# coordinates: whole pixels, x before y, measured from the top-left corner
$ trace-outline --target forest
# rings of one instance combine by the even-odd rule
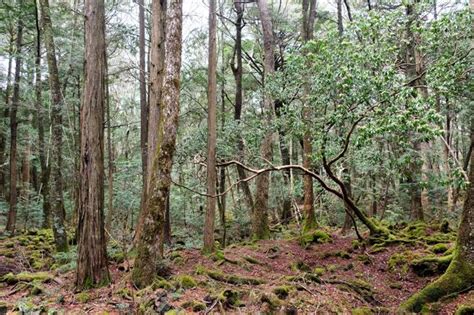
[[[474,314],[474,161],[473,0],[1,0],[0,5],[0,314],[353,314]]]

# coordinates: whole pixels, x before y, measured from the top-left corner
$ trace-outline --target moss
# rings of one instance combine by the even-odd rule
[[[374,314],[370,307],[359,307],[351,310],[351,314],[354,315],[370,315]]]
[[[208,271],[203,265],[197,265],[195,271],[196,274],[199,275],[203,275],[207,274],[207,270]]]
[[[39,284],[37,283],[33,283],[31,286],[30,290],[30,294],[33,295],[39,295],[44,292],[44,291],[43,287]]]
[[[228,289],[224,289],[217,297],[217,299],[226,307],[231,307],[240,306],[241,304],[240,297],[241,299],[241,294],[239,291]]]
[[[335,272],[338,268],[338,266],[333,264],[331,264],[327,266],[327,271],[331,273]]]
[[[16,253],[17,251],[13,248],[6,248],[4,249],[0,249],[0,256],[9,258],[13,258],[16,257]]]
[[[182,256],[180,252],[181,251],[174,251],[170,253],[169,258],[169,259],[173,261],[174,259],[178,258],[182,258]]]
[[[152,285],[152,289],[155,290],[161,288],[161,289],[170,290],[174,288],[172,284],[168,281],[164,279],[158,279],[154,281]]]
[[[133,295],[130,289],[126,287],[124,287],[117,291],[116,290],[116,294],[120,297],[124,299],[129,299],[129,300],[133,298]]]
[[[317,267],[313,269],[313,273],[317,275],[318,276],[322,276],[325,272],[326,271],[325,268],[321,267]]]
[[[474,305],[460,305],[457,309],[455,313],[455,315],[465,315],[474,314]]]
[[[311,268],[303,261],[299,261],[292,263],[290,266],[291,270],[296,271],[310,272],[311,270]]]
[[[429,248],[430,251],[436,254],[445,253],[449,248],[450,247],[446,244],[442,243],[439,243],[434,245]]]
[[[5,282],[9,284],[14,284],[18,282],[30,282],[34,281],[41,282],[45,282],[49,281],[53,279],[52,275],[46,272],[37,272],[33,273],[27,272],[22,272],[18,274],[9,273],[3,276],[1,280],[3,282]]]
[[[174,281],[176,282],[177,286],[184,289],[188,289],[193,288],[197,286],[197,283],[193,277],[189,275],[178,275],[174,277]]]
[[[282,305],[281,301],[275,295],[271,294],[265,294],[265,293],[261,295],[260,302],[263,303],[267,303],[270,312],[273,312]]]
[[[401,305],[399,311],[402,312],[420,312],[424,304],[436,301],[447,295],[460,292],[471,286],[474,281],[474,267],[471,262],[463,260],[459,255],[459,251],[457,248],[454,253],[454,257],[445,273],[438,279],[410,297],[406,302]]]
[[[452,255],[449,255],[440,257],[436,256],[429,256],[414,260],[410,264],[410,266],[416,275],[420,276],[430,276],[438,274],[442,274],[448,267],[452,259]]]
[[[299,241],[300,245],[306,248],[312,245],[317,243],[319,244],[328,242],[332,239],[330,235],[327,233],[321,230],[315,230],[306,232],[301,236],[300,235]]]
[[[203,311],[206,309],[206,305],[204,303],[197,301],[190,301],[186,302],[185,301],[182,305],[181,303],[181,307],[186,309],[190,309],[194,312],[198,312]]]
[[[351,244],[351,245],[354,250],[358,249],[362,247],[362,243],[361,242],[357,240],[353,240]]]
[[[393,271],[398,271],[403,273],[407,273],[409,270],[409,266],[411,262],[417,258],[418,258],[418,254],[415,253],[411,251],[407,251],[400,253],[396,253],[391,256],[388,261],[388,267],[390,271],[395,272]]]
[[[280,299],[286,299],[288,296],[290,292],[294,290],[294,287],[289,285],[282,285],[273,289],[273,293]]]
[[[77,301],[80,303],[84,304],[90,301],[90,296],[88,292],[83,291],[83,292],[78,293],[76,296]]]

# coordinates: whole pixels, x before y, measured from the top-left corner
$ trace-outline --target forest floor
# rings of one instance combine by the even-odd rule
[[[393,314],[401,302],[442,273],[446,266],[444,260],[452,249],[456,233],[449,231],[442,232],[423,224],[397,228],[406,232],[404,241],[381,245],[364,245],[350,237],[342,237],[336,230],[315,231],[302,235],[295,235],[292,231],[280,233],[281,239],[235,244],[210,256],[206,256],[196,249],[174,249],[167,252],[171,270],[169,278],[156,280],[150,287],[140,290],[132,286],[130,279],[133,258],[126,258],[117,248],[111,253],[110,271],[112,282],[109,286],[81,292],[74,292],[74,273],[75,263],[74,250],[69,254],[51,254],[53,247],[51,232],[46,230],[32,231],[11,238],[3,237],[0,241],[0,314],[6,313],[112,314],[155,313],[241,313],[252,314],[263,313],[308,314]],[[440,302],[429,305],[424,311],[434,314],[453,314],[459,305],[474,305],[474,291],[459,294]]]

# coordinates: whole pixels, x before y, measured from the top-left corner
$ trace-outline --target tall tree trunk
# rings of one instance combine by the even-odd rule
[[[13,34],[13,31],[10,30],[10,38],[8,52],[8,62],[6,83],[5,94],[5,107],[2,112],[3,117],[6,122],[9,117],[10,111],[9,112],[10,104],[11,81],[12,77],[12,65],[14,49],[15,42]],[[7,197],[6,188],[7,169],[5,165],[7,156],[6,152],[7,142],[7,127],[2,126],[1,130],[0,139],[0,192],[3,197]]]
[[[18,126],[17,115],[20,99],[20,85],[21,75],[22,59],[23,21],[21,15],[17,21],[16,51],[15,70],[13,92],[10,113],[10,189],[10,196],[9,200],[10,204],[6,229],[12,233],[15,233],[17,205],[17,130]],[[20,9],[23,3],[22,0],[18,0],[17,4]]]
[[[266,84],[268,80],[274,73],[274,44],[273,27],[270,12],[268,7],[267,0],[257,0],[259,10],[260,20],[262,27],[264,51],[264,83],[263,90],[264,100],[263,105],[264,125],[266,130],[260,146],[260,153],[262,158],[267,161],[272,161],[272,148],[273,142],[272,137],[273,135],[270,129],[274,114],[273,102],[271,97],[266,90]],[[256,179],[256,193],[252,224],[252,234],[255,239],[265,239],[269,237],[268,214],[269,180],[269,173],[264,173]]]
[[[239,0],[234,0],[234,6],[237,15],[235,25],[236,31],[233,61],[231,64],[232,71],[234,76],[235,84],[235,95],[234,120],[240,125],[243,101],[242,77],[243,73],[242,58],[242,30],[244,26],[243,19],[244,10],[242,4]],[[253,213],[254,205],[253,197],[248,182],[244,181],[247,178],[245,170],[241,166],[237,166],[237,170],[240,182],[239,186],[242,190],[244,195],[244,199],[250,212]],[[244,156],[244,145],[242,137],[238,134],[238,141],[237,145],[239,160]]]
[[[317,225],[314,209],[314,201],[313,180],[311,176],[305,175],[303,178],[305,223],[304,228],[307,230],[313,228]],[[305,43],[313,39],[313,32],[316,14],[316,0],[303,0],[303,17],[302,30],[303,40]],[[312,141],[309,130],[303,136],[303,166],[308,169],[312,169],[311,161],[312,149]],[[311,117],[311,111],[308,103],[309,87],[309,82],[305,82],[304,87],[304,92],[303,119],[309,121]]]
[[[35,98],[36,120],[36,126],[38,134],[38,151],[41,170],[40,175],[40,188],[39,190],[43,198],[43,215],[42,228],[51,228],[51,214],[50,191],[49,185],[50,169],[47,163],[47,149],[45,141],[45,132],[44,127],[45,121],[45,117],[47,117],[45,108],[43,108],[42,99],[41,61],[41,36],[39,16],[38,11],[41,10],[37,7],[37,3],[35,0],[35,6],[36,28],[37,33],[36,42],[35,71]]]
[[[51,192],[51,196],[53,211],[53,229],[57,251],[67,251],[67,236],[64,223],[65,219],[65,211],[63,197],[62,160],[62,116],[63,98],[60,85],[58,67],[57,65],[52,23],[50,17],[50,10],[48,0],[40,0],[41,17],[44,39],[47,55],[49,75],[49,83],[52,102],[51,118],[52,126],[52,148],[51,171],[53,179],[53,186]]]
[[[212,197],[216,195],[216,181],[217,177],[216,170],[216,137],[217,127],[216,118],[217,96],[217,30],[216,7],[216,0],[210,0],[209,13],[209,34],[208,57],[208,84],[207,88],[208,108],[208,136],[207,159],[207,195],[207,206],[204,227],[204,236],[203,251],[207,253],[214,251],[214,225],[215,221],[216,197]]]
[[[406,13],[408,17],[407,30],[407,37],[409,42],[406,51],[406,64],[407,62],[406,74],[413,89],[415,97],[419,92],[423,97],[427,96],[426,88],[419,88],[424,85],[424,82],[423,74],[424,72],[424,63],[420,52],[417,46],[419,41],[418,35],[414,34],[412,28],[417,25],[418,16],[416,9],[417,0],[414,4],[410,4],[406,6]],[[413,155],[412,162],[410,163],[408,172],[410,173],[409,178],[410,212],[412,220],[423,220],[424,218],[422,199],[422,191],[420,183],[422,174],[423,164],[422,144],[420,140],[414,139],[412,142]]]
[[[139,12],[139,65],[140,105],[140,111],[141,131],[140,135],[141,151],[142,164],[143,182],[144,187],[146,187],[147,159],[147,146],[148,112],[147,100],[146,81],[145,49],[145,15],[144,0],[138,0]],[[146,191],[146,188],[143,190]]]
[[[85,71],[83,101],[81,112],[81,132],[80,197],[78,221],[78,252],[76,285],[78,289],[84,289],[91,286],[106,285],[110,280],[108,269],[104,223],[104,130],[103,125],[104,119],[105,85],[106,73],[105,10],[103,0],[85,0],[84,12],[85,16]]]
[[[135,244],[139,239],[144,225],[144,221],[148,211],[146,203],[147,197],[152,176],[151,167],[153,163],[153,158],[158,146],[158,132],[161,121],[160,115],[161,111],[162,95],[163,83],[165,71],[164,65],[165,57],[166,9],[167,4],[166,0],[152,0],[152,26],[151,35],[150,64],[149,69],[150,73],[148,102],[147,152],[147,176],[144,194],[142,201],[142,206],[134,238]]]
[[[226,197],[225,190],[226,184],[225,167],[221,167],[219,176],[220,176],[218,183],[219,188],[218,190],[221,195],[218,199],[218,204],[220,216],[220,221],[222,230],[221,243],[223,249],[226,245],[226,233],[227,235],[226,226]],[[220,129],[223,134],[225,125],[225,116],[226,112],[225,105],[225,74],[226,66],[224,62],[225,58],[225,49],[224,32],[222,31],[220,32],[221,52],[221,66],[220,70],[221,74],[220,95],[221,101],[221,124]],[[220,14],[223,15],[223,10],[221,5]]]
[[[108,181],[108,197],[107,206],[106,227],[107,231],[111,232],[112,222],[114,214],[113,199],[113,183],[114,161],[114,156],[112,142],[112,137],[110,107],[110,94],[109,90],[108,69],[107,61],[106,63],[106,100],[106,110],[107,132],[107,143],[108,161],[107,166],[108,173],[107,177]]]
[[[133,283],[140,288],[148,285],[154,280],[155,276],[163,273],[163,229],[167,199],[170,191],[172,163],[175,149],[178,124],[179,108],[182,28],[182,0],[171,0],[168,11],[166,27],[166,47],[167,51],[165,65],[165,77],[163,83],[162,101],[156,99],[157,94],[153,92],[153,85],[159,83],[152,80],[152,92],[150,100],[150,107],[160,107],[160,121],[156,135],[157,141],[156,151],[149,151],[153,156],[153,162],[151,166],[151,179],[148,186],[145,217],[137,246],[137,256],[132,275]],[[160,19],[153,15],[153,33],[151,46],[152,52],[152,58],[160,52],[160,42],[156,35],[159,25],[155,19]],[[158,0],[153,0],[153,10],[160,9],[161,5]],[[157,79],[161,76],[155,73],[158,69],[152,68],[152,78]]]

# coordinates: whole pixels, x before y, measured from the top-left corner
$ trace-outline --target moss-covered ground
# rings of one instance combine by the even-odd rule
[[[167,278],[157,277],[150,287],[138,289],[131,284],[130,275],[134,260],[133,252],[125,254],[119,247],[109,246],[110,270],[113,281],[109,286],[81,292],[74,291],[75,249],[73,245],[67,254],[54,254],[52,232],[46,230],[30,231],[14,237],[3,237],[0,242],[0,310],[7,309],[9,313],[56,312],[60,314],[81,314],[85,311],[94,314],[142,314],[233,313],[254,314],[258,313],[343,314],[393,314],[407,298],[443,273],[452,255],[455,232],[422,223],[407,225],[387,226],[397,238],[388,242],[371,244],[357,241],[355,235],[344,237],[335,230],[330,229],[307,231],[303,234],[291,227],[284,231],[284,239],[234,244],[211,255],[203,255],[199,249],[187,249],[176,246],[167,249],[166,256],[172,274]],[[474,306],[474,292],[464,292],[456,296],[424,306],[423,310],[428,313],[453,314],[459,308],[460,314],[467,314]]]

